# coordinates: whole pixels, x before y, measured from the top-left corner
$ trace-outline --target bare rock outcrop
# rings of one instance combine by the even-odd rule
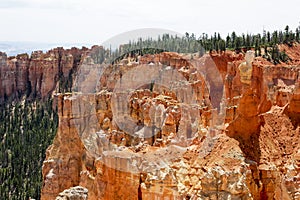
[[[56,200],[87,200],[88,198],[88,190],[85,188],[78,186],[65,190],[59,194],[56,198]]]
[[[35,51],[30,56],[27,54],[22,54],[8,58],[5,53],[0,53],[0,75],[1,79],[0,84],[0,103],[10,99],[17,99],[24,95],[25,95],[31,98],[42,98],[49,97],[55,89],[59,90],[58,81],[65,87],[66,83],[71,85],[72,77],[76,71],[81,61],[81,59],[87,50],[87,48],[80,49],[74,48],[65,51],[63,48],[56,48],[44,53],[41,51]]]
[[[300,67],[296,64],[275,66],[259,58],[247,63],[244,71],[244,55],[228,51],[220,54],[215,53],[199,58],[189,59],[187,55],[166,52],[154,55],[147,55],[137,58],[128,58],[102,69],[99,84],[95,84],[95,92],[66,94],[60,94],[55,97],[58,106],[59,122],[59,129],[53,143],[49,148],[43,167],[43,177],[42,200],[53,199],[63,190],[79,185],[88,189],[89,199],[252,199],[300,199],[300,171],[299,84]],[[82,78],[82,83],[86,83],[87,73]],[[90,55],[89,66],[93,63]]]

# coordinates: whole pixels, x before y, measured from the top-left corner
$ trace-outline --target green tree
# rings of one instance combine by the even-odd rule
[[[289,27],[288,24],[285,28],[284,41],[284,43],[288,44],[290,42],[290,38],[288,37],[290,37],[289,32]]]
[[[300,42],[300,32],[299,28],[296,28],[296,38],[295,38],[297,42]]]
[[[226,48],[232,48],[232,46],[231,39],[229,35],[227,35],[226,40]]]

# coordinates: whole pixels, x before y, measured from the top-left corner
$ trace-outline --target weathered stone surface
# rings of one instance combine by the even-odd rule
[[[55,48],[45,53],[38,51],[33,52],[31,56],[26,54],[22,54],[12,57],[7,58],[6,54],[0,52],[0,75],[1,79],[0,84],[0,103],[8,99],[17,99],[24,95],[42,98],[48,97],[56,89],[58,89],[57,84],[59,79],[63,81],[71,78],[72,73],[76,71],[79,64],[80,64],[81,58],[87,50],[86,48],[81,49],[73,48],[65,51],[63,48]]]
[[[80,186],[76,186],[69,189],[65,190],[59,194],[56,198],[56,200],[87,200],[88,198],[88,191],[87,189]]]
[[[56,97],[59,110],[59,129],[53,144],[49,147],[43,169],[44,184],[42,191],[42,199],[54,199],[60,192],[77,184],[88,189],[89,199],[263,199],[298,199],[300,195],[300,168],[299,87],[299,78],[300,68],[296,65],[284,65],[274,66],[261,58],[255,58],[252,63],[251,74],[246,74],[245,81],[239,67],[244,61],[244,55],[227,51],[221,54],[214,52],[201,58],[194,57],[192,61],[176,53],[166,53],[126,59],[112,67],[107,67],[100,78],[97,92],[89,94],[61,94]],[[177,82],[172,89],[166,87],[166,82],[147,79],[148,76],[162,75],[170,70],[184,78]],[[140,73],[138,78],[132,72],[140,66],[145,67],[158,67],[158,71],[153,70],[151,75]],[[139,81],[144,84],[134,85]],[[215,94],[220,95],[213,98]]]

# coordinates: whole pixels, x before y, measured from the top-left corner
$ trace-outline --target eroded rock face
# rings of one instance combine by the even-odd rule
[[[59,194],[56,198],[56,200],[87,200],[88,198],[88,190],[85,188],[78,186],[65,190]]]
[[[129,58],[102,70],[96,92],[90,93],[63,94],[56,96],[60,120],[57,134],[53,143],[49,148],[43,167],[44,182],[42,192],[42,199],[53,199],[62,191],[73,186],[79,185],[88,189],[89,199],[259,199],[300,199],[300,183],[299,172],[300,168],[299,87],[300,66],[272,66],[258,58],[252,62],[251,77],[247,74],[246,83],[239,67],[245,60],[243,55],[227,52],[220,54],[213,53],[200,58],[194,57],[193,60],[175,53],[163,53],[155,55],[148,55],[134,59]],[[172,84],[166,81],[168,77],[173,77]]]
[[[242,83],[250,85],[251,84],[253,65],[252,67],[252,63],[253,61],[255,56],[253,51],[247,51],[245,56],[245,60],[247,60],[239,65],[240,80]]]
[[[17,56],[7,58],[6,54],[0,52],[0,75],[1,79],[0,84],[0,103],[10,99],[17,99],[24,95],[35,98],[45,98],[52,94],[53,91],[58,88],[57,84],[59,80],[63,81],[69,79],[71,80],[72,74],[76,71],[82,56],[87,50],[86,48],[81,49],[73,48],[65,51],[63,48],[56,48],[45,53],[38,51],[33,52],[31,56],[25,54],[21,54]]]

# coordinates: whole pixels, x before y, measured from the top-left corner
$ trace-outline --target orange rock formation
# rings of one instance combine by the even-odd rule
[[[101,74],[94,89],[90,84],[87,93],[60,94],[55,96],[59,114],[59,128],[53,143],[49,148],[43,168],[42,200],[54,199],[64,190],[78,185],[88,189],[88,199],[95,199],[251,199],[300,199],[300,87],[299,45],[295,44],[293,48],[283,47],[292,59],[289,64],[273,65],[261,58],[255,58],[252,64],[250,83],[242,80],[239,67],[244,61],[244,55],[228,51],[221,53],[214,52],[201,58],[173,53],[164,53],[126,59],[111,66],[100,66]],[[54,85],[43,86],[43,82],[49,79],[43,79],[36,86],[42,95],[48,92]],[[82,78],[81,83],[92,83],[84,80],[90,76],[86,73]],[[30,66],[37,68],[38,64],[31,63]],[[25,55],[24,66],[29,61]],[[30,78],[32,84],[38,78]],[[15,87],[23,88],[21,83]],[[69,63],[67,56],[64,63]],[[94,62],[88,60],[88,65]]]

